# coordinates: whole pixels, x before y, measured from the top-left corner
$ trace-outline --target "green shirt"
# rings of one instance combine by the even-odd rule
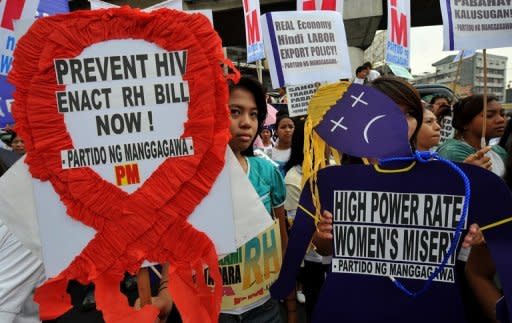
[[[441,157],[457,162],[463,162],[468,156],[477,152],[475,148],[463,141],[456,139],[447,139],[442,145],[437,148],[437,151]],[[506,162],[508,153],[499,145],[495,145],[490,149],[500,156],[504,163]]]

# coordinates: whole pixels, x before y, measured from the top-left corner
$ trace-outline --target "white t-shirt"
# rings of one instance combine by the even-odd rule
[[[363,85],[365,81],[365,79],[360,79],[362,78],[355,77],[353,83],[358,84],[359,84]]]
[[[370,82],[382,76],[381,75],[378,71],[372,69],[372,71],[371,69],[368,75],[368,81]]]

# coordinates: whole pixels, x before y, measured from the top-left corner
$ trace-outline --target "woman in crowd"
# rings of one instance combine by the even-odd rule
[[[262,146],[261,150],[269,157],[271,157],[272,150],[273,146],[272,139],[272,132],[270,128],[271,127],[264,127],[261,131],[260,135],[262,142]]]
[[[264,159],[253,156],[253,143],[257,135],[261,130],[267,114],[264,90],[259,82],[248,77],[242,77],[239,83],[230,87],[229,105],[231,118],[231,129],[232,138],[229,144],[242,168],[260,197],[267,211],[275,216],[279,221],[284,246],[286,246],[285,212],[283,206],[286,192],[283,179],[277,168]],[[220,315],[219,322],[281,322],[280,315],[279,303],[268,296],[250,305],[230,310],[222,310]],[[288,316],[289,322],[294,322],[296,318],[296,308],[290,305]]]
[[[285,173],[284,167],[290,158],[292,137],[295,128],[293,120],[287,115],[283,115],[278,118],[276,122],[277,142],[275,146],[272,150],[271,159],[279,165],[279,170],[284,177]]]
[[[461,100],[454,106],[453,113],[453,126],[456,131],[455,138],[449,139],[438,148],[439,155],[453,161],[461,162],[472,155],[474,156],[480,149],[482,133],[482,127],[485,117],[486,123],[486,128],[485,139],[488,144],[490,139],[502,136],[504,132],[505,123],[504,114],[504,109],[494,96],[488,96],[487,101],[487,115],[483,115],[483,95],[475,95]],[[494,145],[487,154],[490,159],[490,169],[499,176],[503,178],[505,171],[505,162],[507,158],[507,153],[500,145]]]
[[[440,133],[441,129],[433,112],[429,108],[424,108],[423,115],[423,120],[418,133],[417,140],[417,145],[416,147],[418,151],[428,151],[439,144],[440,138]]]

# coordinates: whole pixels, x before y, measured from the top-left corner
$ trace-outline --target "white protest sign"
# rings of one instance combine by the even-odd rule
[[[62,169],[85,167],[91,167],[104,179],[129,193],[133,192],[140,187],[159,165],[168,158],[194,155],[193,138],[181,138],[187,118],[189,95],[187,82],[183,80],[187,62],[187,51],[168,52],[151,43],[141,40],[112,40],[95,44],[85,49],[77,58],[58,59],[54,61],[58,84],[66,84],[65,90],[56,93],[58,111],[62,114],[75,148],[61,151]]]
[[[278,12],[268,13],[262,16],[262,26],[264,33],[265,51],[269,66],[273,88],[291,85],[307,84],[307,83],[336,81],[343,78],[350,78],[352,74],[343,20],[340,13],[332,11],[311,11],[291,12]]]
[[[259,0],[243,0],[243,4],[245,27],[247,50],[247,62],[249,63],[257,61],[265,58],[264,46],[263,42],[261,26],[260,19],[260,5]]]
[[[410,65],[410,24],[411,20],[410,7],[410,0],[388,0],[387,36],[386,51],[386,62],[408,68]]]
[[[297,0],[297,11],[321,10],[327,10],[336,11],[343,15],[343,10],[344,0]]]
[[[48,278],[54,276],[67,267],[70,263],[94,237],[95,231],[91,228],[71,218],[66,212],[65,208],[49,182],[43,182],[32,179],[25,164],[17,163],[12,171],[10,170],[0,181],[0,205],[2,205],[3,188],[11,182],[18,180],[12,195],[20,198],[20,205],[24,206],[8,210],[18,210],[22,213],[4,214],[4,210],[0,210],[0,217],[8,225],[12,223],[18,223],[15,228],[21,226],[33,230],[39,221],[39,235],[29,237],[29,246],[36,245],[35,250],[39,251],[42,245],[43,260]],[[188,220],[195,228],[207,234],[214,244],[218,255],[222,256],[231,253],[266,229],[271,224],[272,220],[231,150],[228,148],[226,152],[226,164],[211,189],[209,194],[205,197],[190,216]],[[33,211],[34,207],[32,203],[25,203],[35,198],[37,218]],[[28,229],[14,231],[21,235]],[[35,190],[32,198],[32,182]],[[5,176],[6,182],[1,185]]]
[[[0,59],[0,75],[7,75],[11,67],[13,59],[12,55],[16,44],[17,38],[14,32],[14,20],[22,19],[27,20],[34,21],[36,12],[37,11],[38,1],[19,0],[21,1],[0,1]]]
[[[290,86],[286,88],[288,99],[287,106],[288,104],[288,110],[290,117],[294,117],[304,115],[306,115],[311,97],[314,95],[321,83],[317,81],[317,83],[306,84],[304,85]]]
[[[464,196],[458,195],[429,194],[365,191],[354,191],[334,190],[333,231],[335,241],[332,265],[332,272],[397,277],[423,280],[427,280],[431,274],[443,260],[445,254],[454,238],[454,234],[463,212]],[[455,266],[456,258],[455,253],[448,260],[445,268],[433,281],[455,283]],[[370,241],[371,247],[359,241]],[[350,265],[352,261],[358,264],[354,266]]]
[[[512,45],[512,2],[508,0],[485,1],[465,0],[440,0],[443,23],[444,50],[460,50],[507,47]]]

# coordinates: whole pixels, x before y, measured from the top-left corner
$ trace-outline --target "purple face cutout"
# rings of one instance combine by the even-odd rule
[[[333,105],[324,116],[322,121],[316,127],[317,134],[331,146],[344,153],[357,157],[384,158],[390,157],[411,156],[411,149],[408,138],[408,126],[404,115],[397,104],[377,89],[353,83],[344,94],[342,98]]]

